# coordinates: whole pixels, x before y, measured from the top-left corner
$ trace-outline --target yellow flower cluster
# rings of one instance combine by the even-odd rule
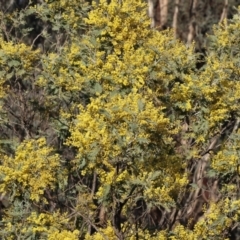
[[[239,152],[240,140],[239,142],[238,136],[240,133],[240,131],[238,131],[233,139],[229,139],[223,146],[221,150],[216,154],[213,157],[211,165],[213,169],[222,174],[227,174],[231,173],[240,174],[240,169],[238,168],[240,155]]]
[[[85,7],[87,6],[87,2],[83,0],[75,0],[71,1],[71,2],[66,0],[52,1],[46,0],[48,7],[49,14],[55,19],[60,18],[58,19],[68,24],[70,29],[78,29],[81,27],[79,26],[82,21],[82,16],[80,11],[82,10],[81,7]],[[35,7],[39,13],[40,15],[42,10],[43,6],[39,4],[40,5],[35,5]]]
[[[30,216],[26,219],[26,227],[24,227],[20,230],[22,234],[32,232],[41,236],[47,236],[47,239],[58,239],[73,240],[77,240],[78,239],[79,231],[77,230],[72,231],[66,230],[69,220],[66,214],[60,214],[59,212],[55,212],[51,214],[45,213],[41,213],[39,214],[35,212],[32,212]]]
[[[199,79],[195,86],[202,90],[201,94],[203,97],[198,96],[198,98],[206,98],[209,110],[209,116],[206,116],[210,124],[210,127],[214,127],[229,116],[231,112],[235,112],[238,110],[238,106],[240,97],[240,82],[238,81],[240,72],[239,69],[238,61],[233,60],[235,56],[240,54],[235,50],[238,49],[239,39],[238,35],[239,23],[238,21],[229,24],[225,21],[221,26],[215,26],[214,29],[215,40],[214,40],[213,44],[209,50],[209,54],[206,58],[206,67],[199,76]]]
[[[203,216],[195,225],[193,231],[179,224],[173,229],[172,234],[174,235],[164,239],[179,240],[190,239],[190,240],[213,239],[228,239],[225,233],[225,229],[231,226],[232,223],[238,219],[240,211],[239,210],[239,200],[230,200],[229,198],[225,198],[217,203],[211,203],[209,208],[206,210]]]
[[[11,192],[13,185],[16,184],[20,186],[17,191],[26,191],[30,193],[30,199],[36,201],[45,200],[42,198],[44,191],[48,188],[54,188],[56,183],[58,182],[58,172],[60,168],[60,159],[58,155],[52,153],[53,149],[47,146],[45,138],[41,138],[37,140],[26,140],[18,147],[16,152],[15,157],[10,157],[4,156],[0,167],[0,171],[2,176],[2,181],[0,185],[1,192]],[[62,172],[62,178],[66,175]]]
[[[120,50],[124,45],[127,46],[129,41],[132,45],[133,42],[138,43],[136,42],[143,39],[149,31],[148,29],[150,22],[145,12],[141,10],[146,9],[146,4],[141,1],[134,0],[132,1],[122,1],[122,5],[116,0],[111,1],[108,5],[106,0],[100,0],[99,5],[95,5],[95,9],[90,12],[85,22],[94,26],[95,27],[103,30],[102,37],[109,37],[104,34],[108,33],[112,39],[113,44]],[[133,27],[137,31],[129,33],[129,32]]]
[[[115,233],[115,231],[113,227],[109,221],[108,224],[106,228],[102,229],[96,233],[91,236],[88,234],[86,234],[85,239],[86,240],[102,240],[109,239],[116,240],[118,239]]]
[[[28,74],[34,69],[34,63],[38,60],[39,56],[39,51],[34,51],[28,46],[22,43],[16,44],[12,42],[7,42],[0,38],[0,64],[1,68],[0,72],[0,98],[2,98],[6,96],[6,92],[7,88],[2,85],[10,78],[14,76],[14,74],[17,76]]]
[[[39,239],[56,239],[63,240],[61,239],[70,240],[77,240],[79,236],[79,230],[70,230],[71,225],[70,220],[67,216],[67,213],[61,213],[58,211],[50,213],[41,213],[33,211],[26,214],[24,221],[15,222],[11,222],[12,218],[6,217],[3,218],[4,228],[7,232],[7,239],[15,239],[16,234],[23,239],[30,235],[38,236]]]
[[[39,57],[39,50],[33,51],[30,46],[28,46],[22,43],[16,44],[12,42],[5,42],[1,37],[0,40],[0,62],[1,66],[5,65],[6,66],[11,60],[15,60],[19,61],[18,65],[15,65],[18,69],[20,65],[26,72],[32,69],[33,69],[34,64],[33,64]],[[8,66],[6,70],[7,70],[11,69]]]
[[[57,230],[58,231],[52,232],[48,235],[48,240],[77,240],[79,239],[78,235],[79,237],[79,232],[78,230],[74,230],[73,232],[65,230],[61,231]]]
[[[78,39],[72,39],[71,44],[67,45],[62,48],[60,53],[54,54],[49,54],[44,60],[44,68],[50,78],[56,85],[68,90],[75,91],[81,90],[90,84],[95,83],[100,84],[100,90],[96,92],[97,96],[103,92],[107,91],[120,91],[123,89],[133,89],[139,92],[143,87],[147,91],[152,88],[152,80],[156,81],[153,93],[163,97],[166,93],[166,85],[173,81],[178,77],[182,78],[187,84],[178,85],[174,86],[173,93],[171,97],[174,102],[182,101],[184,109],[189,110],[193,107],[190,100],[192,81],[189,70],[193,64],[193,47],[187,48],[184,44],[177,40],[173,41],[173,36],[172,31],[168,30],[163,32],[154,31],[148,28],[150,23],[147,15],[145,11],[146,4],[140,1],[122,1],[121,5],[117,0],[113,0],[108,5],[107,1],[100,1],[98,5],[93,4],[93,9],[84,21],[91,26],[89,33],[81,37],[81,41]],[[38,81],[43,85],[47,85],[48,80],[42,76]],[[180,70],[178,74],[175,68],[176,64]],[[100,32],[95,34],[97,28]]]
[[[37,214],[36,212],[32,212],[30,216],[26,219],[30,227],[31,226],[33,225],[32,230],[34,232],[47,232],[52,228],[61,229],[62,225],[66,224],[68,221],[68,220],[65,215],[62,215],[58,212],[52,213],[54,214],[43,213]],[[27,228],[26,228],[22,230],[27,232]]]
[[[71,129],[71,136],[67,143],[78,148],[79,152],[78,157],[79,159],[88,158],[88,154],[95,149],[97,151],[94,161],[91,161],[88,167],[93,169],[98,164],[105,165],[110,171],[115,168],[110,164],[113,159],[122,153],[140,138],[148,140],[150,136],[148,132],[152,130],[158,131],[163,133],[166,132],[169,126],[169,119],[165,118],[160,108],[155,108],[151,102],[136,93],[132,93],[126,96],[115,95],[106,101],[102,98],[93,99],[86,109],[80,107],[80,113]],[[114,173],[106,173],[98,169],[103,178],[103,182],[111,183],[115,178]]]

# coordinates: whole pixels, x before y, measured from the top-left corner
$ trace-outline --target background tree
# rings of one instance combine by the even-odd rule
[[[173,28],[175,37],[179,38],[190,45],[192,41],[195,41],[196,50],[201,51],[208,46],[207,37],[207,33],[212,34],[212,26],[222,22],[224,18],[231,19],[236,12],[236,8],[240,3],[238,0],[217,0],[213,1],[197,0],[190,0],[186,1],[176,0],[148,0],[149,5],[148,10],[149,15],[151,18],[151,26],[160,29],[165,29],[169,27]]]

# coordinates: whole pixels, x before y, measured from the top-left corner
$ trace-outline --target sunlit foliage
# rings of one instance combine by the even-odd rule
[[[240,217],[239,200],[239,159],[240,155],[239,114],[240,87],[239,82],[239,31],[240,19],[237,14],[233,19],[214,27],[214,35],[209,37],[209,45],[202,68],[196,68],[200,56],[195,53],[194,44],[188,46],[174,37],[173,30],[158,31],[150,27],[150,21],[146,13],[147,6],[145,1],[133,0],[93,1],[91,5],[86,1],[62,1],[49,0],[38,4],[26,4],[25,8],[6,13],[0,32],[0,130],[2,134],[0,140],[0,156],[1,227],[0,234],[3,239],[161,239],[228,239],[235,234]],[[27,28],[28,17],[34,17],[43,27],[38,36],[31,39],[31,29]]]

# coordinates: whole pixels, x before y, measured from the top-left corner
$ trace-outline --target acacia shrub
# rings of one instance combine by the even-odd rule
[[[29,10],[43,18],[52,18],[59,27],[71,28],[63,43],[54,44],[46,51],[35,50],[15,37],[11,39],[1,38],[0,62],[1,66],[1,120],[0,124],[3,134],[1,145],[0,188],[8,202],[1,211],[1,236],[6,239],[24,238],[35,239],[80,239],[227,239],[236,227],[239,219],[238,181],[239,115],[237,106],[239,101],[238,64],[239,15],[231,21],[215,27],[204,67],[199,70],[195,68],[197,60],[193,45],[189,46],[174,38],[172,30],[160,32],[149,28],[150,22],[146,14],[146,3],[137,0],[109,1],[102,0],[93,4],[91,11],[80,16],[73,5],[62,1],[48,1],[44,4],[26,8],[22,13]],[[86,30],[81,36],[74,26],[79,20]]]

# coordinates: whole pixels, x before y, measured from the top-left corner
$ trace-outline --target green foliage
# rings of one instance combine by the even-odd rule
[[[209,37],[209,47],[206,54],[206,63],[201,69],[197,69],[198,58],[193,45],[189,46],[174,38],[172,30],[167,30],[160,32],[149,28],[150,22],[146,14],[147,4],[138,0],[109,1],[103,0],[91,5],[84,1],[49,1],[39,4],[29,4],[17,11],[1,12],[1,17],[5,16],[0,33],[0,125],[1,137],[0,141],[1,159],[0,173],[1,211],[1,227],[0,234],[3,239],[184,239],[226,239],[234,234],[239,218],[239,102],[240,98],[239,73],[239,31],[240,19],[237,14],[233,20],[214,27],[214,35]],[[32,17],[42,26],[38,34],[29,28],[29,21]]]

